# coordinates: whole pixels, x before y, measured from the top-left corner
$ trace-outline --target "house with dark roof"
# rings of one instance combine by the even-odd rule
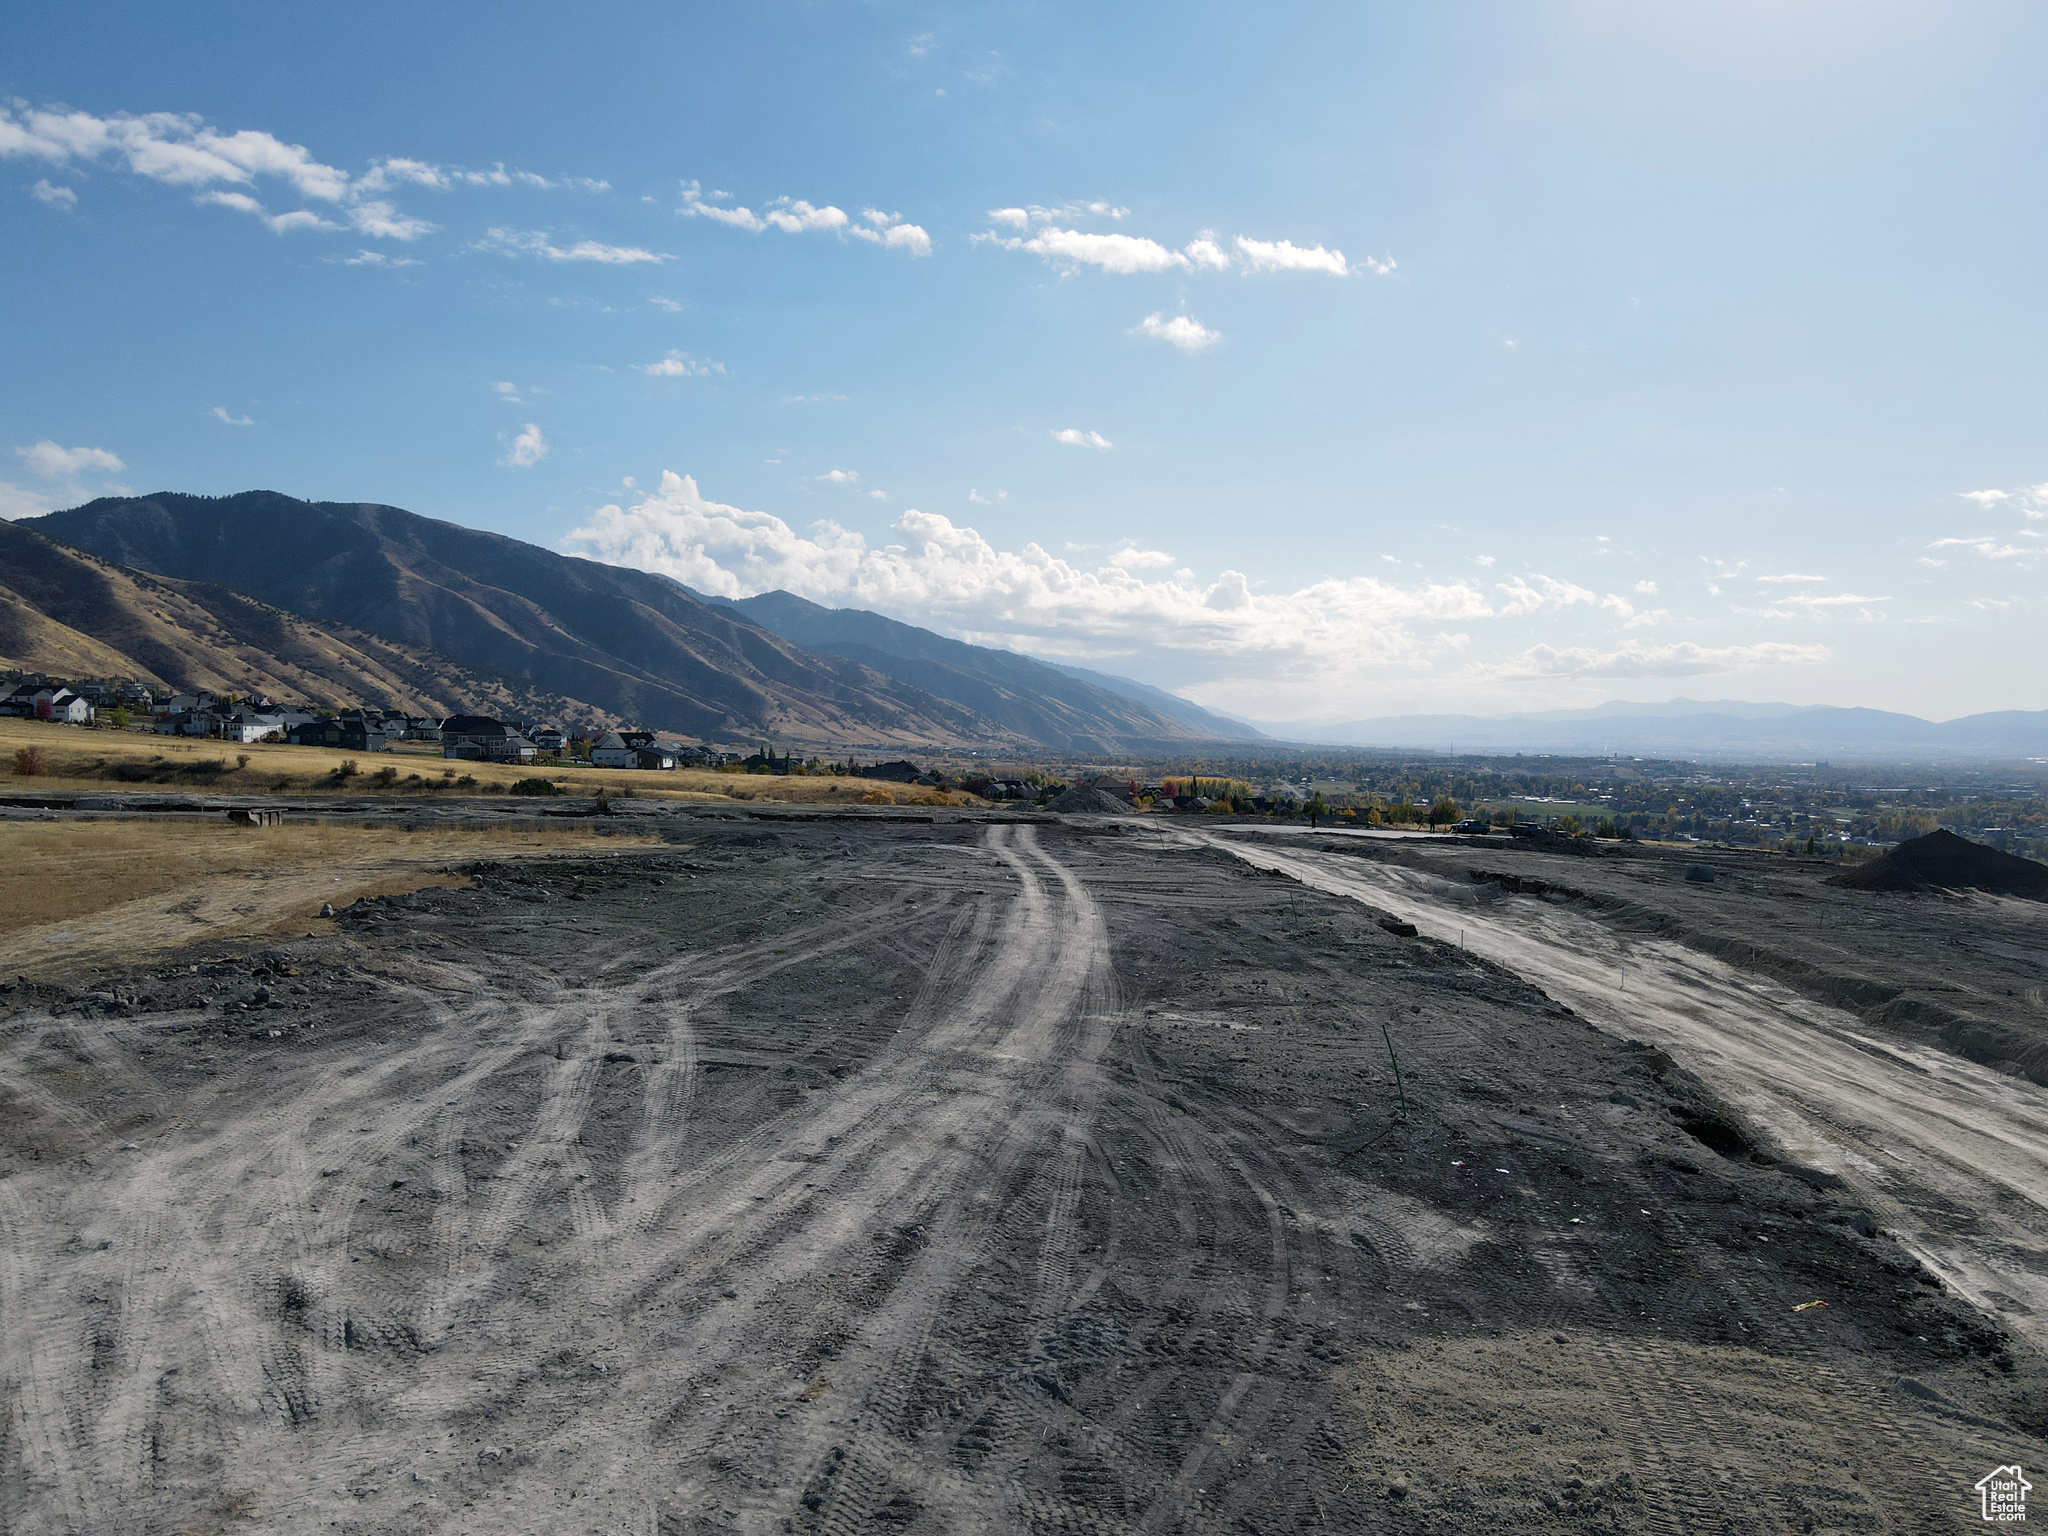
[[[531,761],[539,754],[535,744],[521,734],[518,724],[481,716],[453,716],[441,721],[440,736],[444,758],[477,761],[524,763]]]

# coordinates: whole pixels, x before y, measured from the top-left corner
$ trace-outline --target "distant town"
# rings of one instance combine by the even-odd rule
[[[29,674],[0,679],[0,716],[241,744],[278,743],[376,754],[403,742],[453,761],[657,772],[690,769],[747,774],[848,776],[1014,803],[1045,805],[1072,791],[1090,791],[1137,809],[1308,820],[1339,827],[1495,832],[1776,849],[1795,856],[1856,860],[1941,826],[2029,858],[2048,856],[2048,771],[2032,764],[1837,769],[1826,763],[1744,766],[1676,761],[1522,755],[1485,757],[1316,749],[1188,758],[1147,764],[983,762],[957,754],[934,754],[925,762],[804,755],[765,744],[745,754],[642,729],[566,731],[558,725],[475,714],[430,717],[371,707],[340,709],[281,703],[261,693],[169,692],[127,679],[68,679]]]

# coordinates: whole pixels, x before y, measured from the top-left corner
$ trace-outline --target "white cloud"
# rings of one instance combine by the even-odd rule
[[[0,480],[0,520],[12,520],[40,516],[57,508],[47,494],[34,492]]]
[[[77,198],[75,191],[69,188],[54,185],[46,179],[39,179],[30,189],[30,195],[39,201],[68,211],[76,206]]]
[[[521,396],[517,385],[509,381],[494,382],[490,387],[505,403],[524,406],[525,402]]]
[[[567,247],[554,245],[542,232],[522,231],[492,227],[476,245],[476,249],[495,249],[513,253],[533,254],[553,262],[591,262],[614,265],[664,262],[674,258],[669,255],[635,247],[619,247],[585,239]]]
[[[883,501],[890,499],[885,491],[878,489],[874,489],[867,492],[868,499]]]
[[[838,485],[849,485],[859,482],[859,472],[840,468],[836,468],[816,477],[823,482]]]
[[[977,489],[971,488],[967,498],[970,504],[975,504],[987,506],[1007,501],[1007,491],[998,489],[993,498],[982,495]]]
[[[65,448],[48,438],[27,447],[17,447],[14,452],[33,473],[49,478],[72,477],[85,473],[120,473],[125,467],[122,460],[110,451],[95,447]]]
[[[1184,248],[1184,254],[1193,268],[1211,270],[1227,270],[1232,264],[1232,258],[1217,242],[1213,232],[1205,230]]]
[[[651,376],[665,377],[705,376],[726,371],[722,363],[694,358],[685,352],[671,349],[659,362],[643,365],[633,365],[640,371]]]
[[[223,423],[233,426],[243,427],[252,426],[256,424],[248,415],[237,416],[233,415],[223,406],[217,406],[212,409],[212,414]]]
[[[809,395],[799,395],[782,397],[782,403],[793,404],[806,404],[845,401],[848,397],[842,393],[823,392]]]
[[[671,313],[681,312],[683,308],[682,303],[663,297],[653,297],[649,302],[655,307]]]
[[[1170,568],[1176,564],[1175,556],[1162,551],[1145,549],[1133,544],[1111,553],[1108,563],[1116,568],[1128,571]]]
[[[111,160],[132,173],[167,185],[203,189],[199,200],[263,218],[275,232],[348,227],[376,238],[413,240],[436,226],[398,213],[390,203],[368,196],[400,180],[421,185],[437,185],[417,161],[387,161],[359,178],[314,159],[308,150],[255,129],[224,133],[193,114],[158,113],[101,117],[89,113],[35,108],[19,102],[0,106],[0,158],[30,158],[61,166]],[[329,207],[333,220],[306,208],[270,215],[252,192],[266,181],[301,199]]]
[[[1056,442],[1066,445],[1087,447],[1102,451],[1110,450],[1114,445],[1098,432],[1073,428],[1053,430],[1052,435]]]
[[[1970,492],[1956,493],[1961,498],[1970,500],[1987,509],[1998,502],[2010,499],[2012,493],[1997,489],[1986,489]]]
[[[337,258],[323,258],[343,265],[389,267],[398,268],[419,266],[423,264],[419,259],[407,256],[393,257],[378,251],[363,249],[353,257]]]
[[[1865,606],[1891,601],[1889,596],[1866,596],[1847,593],[1823,595],[1802,592],[1785,595],[1777,599],[1780,603],[1809,607]]]
[[[2006,559],[2040,554],[2039,549],[2009,544],[2001,544],[1995,536],[1977,537],[1951,537],[1935,541],[1928,547],[1936,549],[1956,547],[1967,548],[1987,559]]]
[[[987,216],[991,222],[1022,230],[1027,229],[1030,221],[1028,212],[1024,208],[1013,207],[989,210]]]
[[[815,230],[843,230],[849,223],[848,215],[836,206],[815,207],[806,201],[782,198],[763,216],[766,222],[787,233],[795,234]]]
[[[801,533],[774,515],[710,502],[691,479],[668,472],[632,505],[600,507],[564,539],[564,547],[600,560],[668,574],[697,589],[737,597],[780,588],[828,605],[868,608],[976,641],[1054,658],[1118,663],[1118,669],[1171,678],[1211,699],[1230,696],[1240,708],[1308,708],[1357,690],[1360,674],[1426,673],[1472,651],[1471,623],[1602,607],[1595,593],[1533,573],[1490,593],[1464,581],[1330,578],[1287,592],[1265,592],[1242,572],[1226,571],[1205,582],[1164,553],[1126,540],[1092,568],[1033,544],[1001,550],[973,528],[913,508],[898,515],[885,542],[876,544],[828,519]],[[1633,639],[1614,648],[1538,648],[1497,663],[1471,663],[1472,677],[1679,675],[1818,659],[1824,649],[1780,644],[1710,648],[1686,641],[1657,647]]]
[[[746,206],[722,206],[729,195],[715,190],[707,195],[696,181],[682,183],[683,204],[677,211],[684,216],[703,218],[755,233],[774,228],[790,234],[823,231],[906,252],[915,257],[929,255],[933,246],[929,234],[920,225],[904,222],[901,215],[872,208],[864,209],[861,222],[855,222],[839,207],[831,205],[816,206],[803,199],[778,198],[759,215]]]
[[[202,205],[218,205],[261,217],[265,211],[257,199],[244,193],[215,190],[196,197],[195,202]]]
[[[1633,640],[1613,651],[1603,652],[1591,647],[1557,648],[1540,644],[1503,663],[1475,664],[1466,671],[1475,678],[1514,679],[1672,677],[1736,671],[1747,667],[1810,664],[1826,660],[1830,653],[1824,646],[1775,643],[1706,647],[1687,641],[1652,647]]]
[[[538,424],[527,423],[521,433],[512,441],[506,458],[500,462],[508,467],[525,468],[534,466],[550,451]]]
[[[1146,238],[1115,233],[1099,234],[1070,229],[1050,228],[1026,240],[1013,238],[997,242],[1007,249],[1021,249],[1069,266],[1091,265],[1111,274],[1126,275],[1157,272],[1190,266],[1189,258]]]
[[[1322,246],[1297,247],[1288,241],[1267,242],[1237,236],[1234,244],[1251,272],[1284,271],[1318,272],[1339,276],[1347,275],[1349,270],[1342,252],[1326,249]]]
[[[1391,256],[1381,259],[1377,259],[1369,256],[1364,259],[1365,267],[1374,274],[1381,276],[1391,275],[1398,268],[1398,264]]]
[[[1655,595],[1658,591],[1658,586],[1654,581],[1645,579],[1637,582],[1634,589],[1637,593],[1645,595]]]
[[[1169,320],[1160,312],[1154,312],[1141,321],[1133,332],[1164,341],[1186,352],[1196,352],[1211,346],[1222,339],[1220,332],[1208,328],[1186,315],[1176,316]]]
[[[931,241],[926,231],[918,225],[902,222],[900,215],[869,209],[862,214],[867,224],[851,226],[847,232],[857,238],[881,245],[886,248],[908,250],[913,257],[928,256],[932,248]]]
[[[1751,578],[1760,583],[1773,584],[1799,584],[1825,582],[1831,578],[1824,575],[1802,574],[1781,574]]]
[[[281,235],[300,229],[311,229],[330,231],[340,227],[308,210],[299,210],[275,216],[265,216],[264,223],[275,233]]]

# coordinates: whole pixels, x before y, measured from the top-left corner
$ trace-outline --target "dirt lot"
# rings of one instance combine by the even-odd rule
[[[2048,1427],[2048,1372],[2035,1345],[1938,1282],[1836,1174],[1775,1159],[1683,1060],[1595,1025],[1474,949],[1386,932],[1363,900],[1264,872],[1203,836],[1123,825],[714,819],[675,813],[660,848],[593,860],[475,865],[473,886],[361,902],[310,939],[214,945],[0,997],[0,1531],[624,1531],[1933,1531],[1977,1526],[1973,1482],[1999,1463],[2037,1464]]]

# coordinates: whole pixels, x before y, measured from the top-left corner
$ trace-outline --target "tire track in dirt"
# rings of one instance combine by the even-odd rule
[[[1917,1256],[1966,1298],[2039,1344],[2048,1344],[2048,1280],[2030,1257],[2048,1248],[2048,1095],[2036,1086],[1940,1052],[1875,1039],[1852,1017],[1670,941],[1622,940],[1590,917],[1527,897],[1477,904],[1470,889],[1436,876],[1363,858],[1285,851],[1205,834],[1201,841],[1258,867],[1277,870],[1319,890],[1367,903],[1513,971],[1609,1032],[1645,1039],[1671,1052],[1752,1121],[1786,1156],[1844,1178]],[[1946,1212],[1915,1196],[1915,1182],[1935,1192]],[[2022,1308],[2000,1309],[2000,1297],[2018,1298]]]

